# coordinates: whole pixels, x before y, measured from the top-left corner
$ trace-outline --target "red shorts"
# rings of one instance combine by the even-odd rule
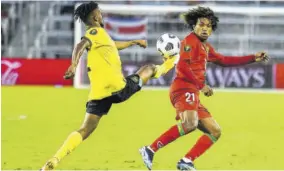
[[[194,110],[198,112],[198,118],[201,119],[211,117],[211,115],[209,111],[200,103],[199,96],[199,92],[198,90],[190,89],[184,88],[186,89],[181,89],[176,91],[172,91],[170,92],[170,96],[171,102],[174,107],[176,110],[176,120],[178,120],[180,119],[179,114],[187,110]]]

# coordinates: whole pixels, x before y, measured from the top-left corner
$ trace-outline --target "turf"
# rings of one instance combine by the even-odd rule
[[[26,170],[38,170],[48,158],[52,156],[60,146],[71,131],[76,130],[80,125],[84,117],[85,107],[88,91],[71,88],[37,87],[23,87],[2,87],[2,169],[7,170],[21,169]],[[283,157],[284,131],[284,94],[268,94],[225,92],[216,92],[211,98],[201,97],[203,103],[213,115],[222,128],[222,135],[220,139],[212,148],[196,161],[195,165],[200,170],[226,169],[233,170],[245,169],[249,170],[284,169]],[[109,114],[102,119],[98,128],[91,137],[80,146],[69,156],[64,159],[58,169],[71,170],[77,169],[82,170],[140,170],[145,169],[138,151],[141,146],[151,143],[155,138],[175,123],[175,112],[169,100],[167,91],[145,91],[135,94],[130,100],[121,104],[114,105]],[[176,162],[187,152],[202,133],[197,131],[182,138],[162,149],[155,155],[154,168],[158,170],[164,169],[168,170],[175,169]]]

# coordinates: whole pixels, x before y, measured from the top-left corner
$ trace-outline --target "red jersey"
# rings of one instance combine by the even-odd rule
[[[216,52],[212,46],[208,43],[202,43],[199,39],[194,33],[190,33],[181,43],[180,59],[176,66],[176,76],[170,88],[170,92],[174,92],[181,89],[191,89],[195,91],[202,89],[205,84],[206,76],[206,68],[207,62],[212,62],[218,65],[225,66],[234,66],[247,64],[255,61],[255,57],[254,55],[234,57],[232,56],[224,56]]]

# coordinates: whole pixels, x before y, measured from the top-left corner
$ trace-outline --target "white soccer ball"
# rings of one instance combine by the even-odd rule
[[[168,58],[172,56],[174,56],[180,53],[180,39],[176,36],[172,34],[168,33],[164,33],[166,34],[161,35],[157,40],[156,48],[164,58]]]

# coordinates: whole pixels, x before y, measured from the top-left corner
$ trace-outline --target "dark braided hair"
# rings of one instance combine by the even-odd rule
[[[210,21],[211,19],[212,29],[214,32],[217,28],[217,27],[219,20],[217,16],[215,16],[214,12],[209,8],[197,6],[199,7],[195,8],[194,8],[188,11],[188,12],[183,14],[184,19],[186,23],[192,31],[194,26],[195,25],[196,25],[198,18],[208,18]]]
[[[84,3],[82,4],[78,7],[77,8],[74,13],[74,16],[75,20],[79,19],[85,23],[86,24],[91,24],[89,23],[88,23],[89,15],[92,11],[98,8],[98,4],[94,2],[90,2],[88,3]]]

